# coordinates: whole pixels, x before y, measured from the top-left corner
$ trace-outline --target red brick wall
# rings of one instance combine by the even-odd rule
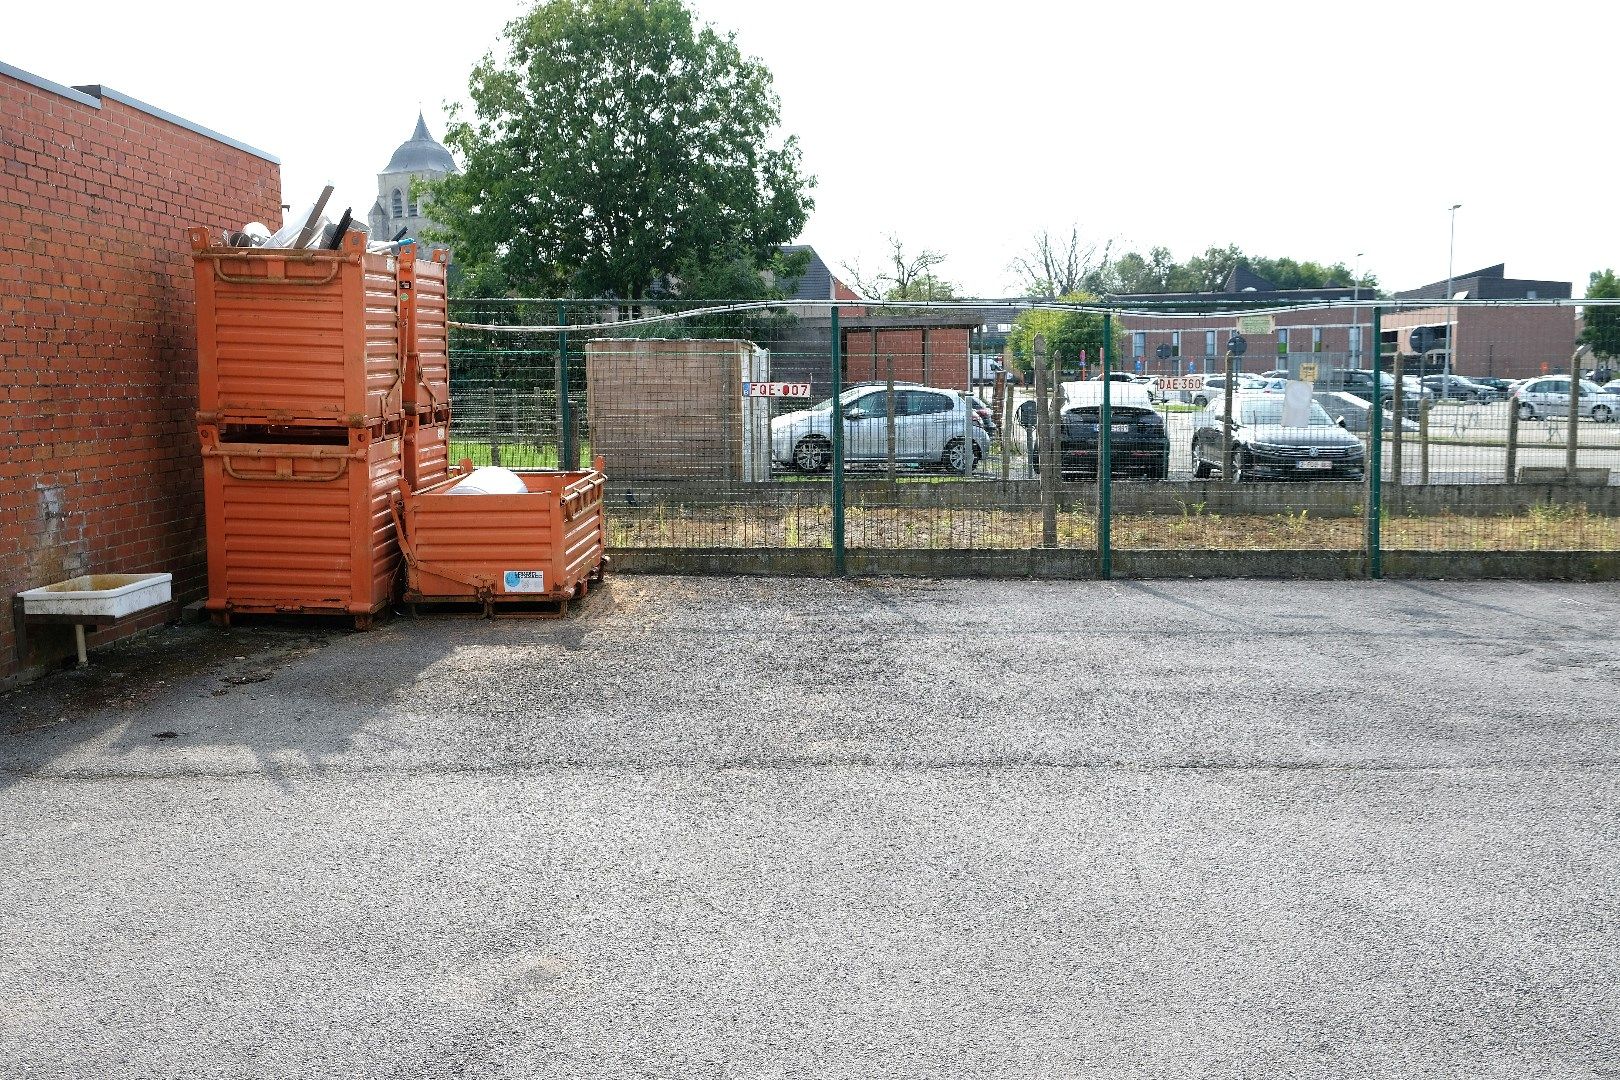
[[[1500,307],[1457,308],[1458,335],[1455,370],[1462,375],[1505,378],[1527,378],[1546,373],[1567,373],[1575,344],[1577,324],[1573,307]],[[1398,338],[1405,349],[1412,326],[1447,324],[1450,312],[1445,306],[1387,313],[1383,322],[1384,330],[1399,330]]]
[[[0,73],[0,603],[0,685],[29,665],[17,662],[10,604],[15,592],[85,573],[173,572],[176,601],[195,599],[206,585],[200,458],[196,430],[196,358],[191,259],[185,229],[192,225],[240,227],[247,220],[279,224],[280,178],[277,164],[105,96],[97,107]],[[70,632],[53,628],[31,635],[31,665],[47,662],[71,649]],[[173,607],[142,624],[172,616]]]
[[[965,328],[943,327],[926,329],[926,349],[923,329],[851,329],[844,332],[844,376],[846,383],[887,380],[889,357],[893,357],[895,379],[968,391],[970,332]]]

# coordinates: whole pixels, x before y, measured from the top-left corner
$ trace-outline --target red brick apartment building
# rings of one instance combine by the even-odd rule
[[[1269,283],[1240,267],[1221,292],[1201,294],[1151,294],[1113,298],[1124,303],[1227,306],[1226,313],[1180,317],[1126,315],[1120,319],[1126,336],[1121,367],[1150,374],[1220,371],[1224,364],[1225,344],[1235,328],[1235,310],[1244,305],[1278,305],[1324,301],[1351,302],[1350,308],[1288,310],[1275,315],[1275,333],[1246,335],[1247,349],[1238,368],[1251,372],[1287,368],[1303,359],[1350,367],[1371,367],[1371,317],[1374,298],[1367,291],[1342,288],[1307,290],[1274,290]],[[1574,307],[1445,305],[1447,281],[1443,280],[1392,296],[1402,307],[1386,306],[1381,320],[1386,361],[1397,344],[1403,353],[1411,354],[1411,331],[1419,326],[1455,328],[1454,371],[1471,376],[1518,378],[1567,370],[1577,332]],[[1570,299],[1571,282],[1506,278],[1503,263],[1452,277],[1453,298],[1496,301]],[[1159,360],[1160,346],[1169,347],[1171,359]],[[1432,298],[1434,306],[1403,306]]]
[[[86,573],[171,572],[176,602],[119,634],[172,617],[177,605],[202,595],[206,579],[201,462],[196,431],[196,365],[192,268],[187,227],[238,228],[247,221],[280,224],[279,160],[107,87],[67,87],[0,63],[0,594],[7,605],[0,621],[0,686],[72,650],[71,631],[57,626],[29,634],[30,656],[19,658],[9,602],[17,592]]]

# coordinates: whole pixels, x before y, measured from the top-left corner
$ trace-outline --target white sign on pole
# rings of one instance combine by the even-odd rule
[[[1313,387],[1311,383],[1295,380],[1288,380],[1285,387],[1283,407],[1280,423],[1284,428],[1301,428],[1309,426]]]

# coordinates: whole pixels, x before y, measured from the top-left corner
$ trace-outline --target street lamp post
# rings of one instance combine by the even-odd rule
[[[1455,228],[1456,211],[1461,207],[1461,203],[1450,206],[1450,240],[1448,250],[1447,302],[1450,306],[1450,320],[1447,327],[1447,342],[1445,358],[1445,376],[1442,393],[1443,399],[1448,400],[1457,336],[1457,311],[1455,302],[1453,276],[1454,270]]]

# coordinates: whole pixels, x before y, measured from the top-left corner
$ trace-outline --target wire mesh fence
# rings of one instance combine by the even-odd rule
[[[1356,299],[1255,312],[1200,312],[1170,305],[916,304],[639,304],[538,300],[452,301],[452,460],[545,469],[602,458],[608,475],[610,540],[617,551],[695,552],[722,559],[766,552],[823,552],[839,567],[851,552],[928,553],[936,570],[954,553],[971,573],[1036,552],[1073,554],[1075,567],[1109,574],[1114,556],[1171,552],[1335,553],[1376,574],[1382,552],[1620,551],[1620,505],[1609,482],[1620,457],[1620,395],[1606,390],[1602,363],[1576,354],[1575,310],[1567,303],[1443,304]],[[1570,371],[1584,378],[1571,406]]]

